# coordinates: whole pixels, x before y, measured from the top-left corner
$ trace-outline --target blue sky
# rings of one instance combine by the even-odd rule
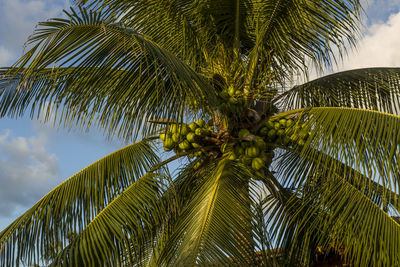
[[[117,140],[108,141],[94,129],[87,133],[76,130],[57,129],[49,125],[45,125],[37,121],[33,121],[26,117],[15,120],[4,118],[0,119],[0,231],[53,187],[92,162],[124,145]],[[365,22],[366,26],[364,35],[359,42],[358,50],[350,52],[347,58],[335,70],[343,70],[355,68],[379,66],[400,66],[400,0],[364,0],[370,4],[366,9],[368,19]],[[69,8],[69,0],[0,0],[0,66],[8,66],[23,53],[23,44],[38,21],[61,15],[62,8]]]

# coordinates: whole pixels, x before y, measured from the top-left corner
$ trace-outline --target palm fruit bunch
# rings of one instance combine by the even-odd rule
[[[277,143],[290,146],[304,146],[306,141],[311,134],[307,129],[306,124],[301,122],[299,119],[295,120],[291,119],[286,119],[282,118],[275,120],[269,120],[262,123],[259,131],[259,135],[263,136],[268,142]]]
[[[231,153],[229,157],[230,160],[239,160],[244,164],[252,167],[255,171],[259,171],[265,166],[269,165],[270,163],[266,155],[267,149],[267,145],[261,136],[256,136],[247,129],[241,129],[238,133],[238,140],[240,141],[235,144]]]
[[[246,108],[246,102],[242,92],[238,90],[233,86],[229,86],[229,87],[222,90],[219,94],[219,96],[222,100],[220,105],[219,108],[222,113],[229,114],[236,114],[243,113]]]
[[[179,124],[171,124],[167,130],[160,134],[160,138],[163,142],[164,150],[169,151],[173,150],[177,153],[184,151],[188,151],[192,149],[196,149],[201,147],[202,139],[206,136],[210,135],[213,130],[211,126],[207,126],[204,120],[200,119],[195,122],[188,124],[183,123]],[[190,156],[200,156],[202,152],[199,151]]]

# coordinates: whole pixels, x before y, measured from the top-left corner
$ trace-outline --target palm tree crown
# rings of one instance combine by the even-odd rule
[[[29,108],[31,116],[42,116],[66,127],[99,127],[106,135],[126,140],[129,145],[95,162],[63,182],[0,233],[0,265],[10,266],[47,260],[53,266],[190,266],[194,265],[243,266],[310,266],[315,260],[316,251],[330,249],[341,254],[342,260],[356,266],[396,266],[400,264],[400,225],[391,217],[399,211],[400,117],[396,115],[400,106],[399,68],[358,69],[334,74],[292,87],[288,86],[296,74],[307,75],[310,62],[319,70],[334,64],[357,40],[362,10],[360,1],[354,0],[212,0],[76,0],[76,6],[65,12],[65,16],[40,23],[28,41],[30,49],[11,67],[0,69],[0,116],[19,117]],[[168,163],[183,158],[180,170],[172,176],[168,170]],[[160,150],[170,151],[160,157]]]

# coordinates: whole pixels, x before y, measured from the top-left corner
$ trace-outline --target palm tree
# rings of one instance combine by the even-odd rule
[[[355,266],[398,266],[400,262],[400,225],[392,218],[399,212],[400,118],[397,114],[400,107],[399,69],[391,68],[360,69],[337,73],[301,84],[293,86],[296,75],[307,75],[310,65],[320,71],[333,65],[355,44],[360,32],[361,3],[357,0],[218,0],[189,1],[185,0],[76,0],[76,6],[59,18],[40,23],[28,41],[29,50],[11,67],[1,69],[0,116],[18,117],[29,110],[32,117],[41,116],[64,127],[99,128],[106,136],[127,141],[127,146],[95,162],[60,184],[0,233],[0,266],[13,266],[33,263],[50,258],[52,266],[157,266],[228,265],[312,266],[317,251],[332,250],[342,256],[342,260]],[[171,175],[168,164],[178,159],[181,167]]]

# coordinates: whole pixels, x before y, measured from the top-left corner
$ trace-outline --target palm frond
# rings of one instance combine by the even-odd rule
[[[305,252],[297,257],[305,259],[310,257],[309,244],[297,241],[312,237],[314,244],[327,248],[332,247],[345,255],[346,260],[357,266],[393,266],[399,264],[399,258],[392,253],[391,249],[398,250],[398,239],[391,236],[398,236],[399,226],[388,214],[388,204],[397,209],[399,200],[398,175],[399,116],[375,111],[349,108],[323,107],[290,111],[280,115],[295,114],[302,118],[305,127],[311,134],[304,147],[298,147],[291,151],[293,157],[284,156],[277,173],[281,176],[280,180],[287,186],[296,191],[296,195],[287,204],[275,201],[275,206],[287,211],[287,220],[279,219],[279,238],[286,242],[291,239],[292,252]],[[291,224],[295,225],[294,232],[286,232]],[[299,196],[302,204],[299,208]]]
[[[111,0],[93,1],[79,0],[75,3],[87,6],[93,10],[104,12],[115,18],[129,27],[133,27],[142,34],[149,37],[155,42],[181,59],[189,63],[192,68],[197,69],[203,64],[204,56],[202,49],[216,46],[210,39],[201,38],[196,17],[197,12],[195,12],[196,6],[200,4],[192,1],[171,1],[167,0],[157,1],[148,1],[145,3],[141,1],[129,1]]]
[[[378,110],[385,112],[398,114],[400,101],[400,87],[399,83],[400,77],[400,69],[396,68],[367,68],[365,69],[359,69],[341,72],[319,78],[301,85],[296,86],[275,98],[274,102],[286,110],[291,109],[311,107],[349,107]]]
[[[281,197],[277,198],[276,195],[265,192],[261,201],[260,212],[264,214],[264,220],[262,223],[264,233],[267,234],[275,249],[264,253],[264,258],[271,260],[273,264],[279,263],[279,266],[310,266],[314,259],[312,257],[318,245],[317,240],[317,236],[323,238],[319,227],[314,222],[317,218],[325,216],[325,212],[319,207],[312,206],[312,201],[304,201],[312,198],[312,192],[297,190],[294,188],[287,188],[282,186],[279,188]],[[270,172],[267,179],[278,180]],[[307,216],[308,221],[303,220],[303,216]]]
[[[153,126],[144,126],[145,120],[162,118],[180,120],[184,114],[187,99],[198,99],[205,95],[210,102],[215,97],[211,89],[206,93],[209,83],[179,59],[143,35],[112,20],[107,16],[81,8],[78,12],[72,9],[68,19],[54,19],[41,23],[29,40],[35,45],[13,67],[2,71],[1,85],[2,97],[0,108],[2,116],[8,115],[13,116],[21,115],[25,109],[32,107],[31,113],[44,113],[45,117],[57,116],[69,126],[76,125],[83,127],[98,125],[111,135],[115,134],[126,139],[135,138],[142,128],[145,136]]]
[[[18,265],[21,259],[30,262],[40,259],[40,255],[44,255],[48,245],[60,242],[64,246],[70,232],[79,233],[114,199],[159,161],[148,140],[143,140],[114,152],[90,165],[71,177],[48,193],[31,208],[0,233],[0,265],[9,266]]]
[[[286,147],[286,151],[275,162],[276,171],[280,180],[285,187],[294,188],[298,187],[299,185],[295,179],[291,179],[295,176],[312,177],[316,177],[329,173],[342,177],[347,182],[362,192],[379,207],[387,211],[390,209],[400,211],[399,201],[400,195],[397,193],[386,188],[366,175],[363,174],[351,167],[346,165],[341,161],[315,149],[314,148],[313,155],[318,155],[318,159],[306,157],[309,155],[302,155],[300,150],[289,150]]]
[[[343,54],[346,42],[353,45],[356,38],[359,25],[358,17],[361,11],[360,1],[356,0],[343,1],[335,0],[325,0],[317,3],[303,0],[291,1],[269,0],[265,1],[253,0],[189,1],[185,0],[161,1],[147,1],[103,0],[99,1],[81,0],[75,0],[79,4],[84,4],[96,10],[107,10],[116,14],[125,24],[138,26],[141,33],[151,37],[157,42],[162,41],[166,48],[189,60],[192,66],[198,66],[202,62],[192,59],[205,57],[200,51],[213,55],[222,46],[227,51],[232,52],[235,46],[239,44],[240,52],[246,55],[252,50],[259,50],[274,51],[273,66],[281,75],[283,70],[300,70],[304,68],[306,58],[310,58],[319,65],[330,65],[335,60],[333,50],[338,47],[340,56]],[[185,48],[186,43],[191,46]]]
[[[303,129],[310,132],[310,136],[306,141],[304,147],[299,147],[301,155],[307,158],[313,158],[315,162],[329,164],[325,166],[319,165],[323,168],[322,177],[331,170],[342,167],[341,165],[335,166],[336,161],[328,161],[323,158],[325,154],[339,161],[351,168],[377,182],[386,189],[396,192],[400,192],[399,176],[399,168],[398,164],[400,156],[398,152],[400,141],[400,117],[392,114],[369,110],[351,108],[331,107],[314,108],[295,110],[276,115],[277,117],[286,116],[292,114],[301,118],[297,124],[301,124]],[[296,181],[301,184],[304,181]]]
[[[119,266],[126,262],[140,264],[143,257],[146,252],[146,245],[151,245],[151,241],[157,237],[157,230],[166,219],[169,212],[168,207],[163,205],[162,197],[168,187],[168,178],[154,173],[147,173],[141,178],[137,180],[106,206],[85,228],[67,247],[62,250],[52,262],[52,266],[68,265],[69,266],[97,266],[101,265],[108,266]]]
[[[255,12],[253,1],[249,0],[229,1],[231,0],[213,1],[208,0],[206,1],[168,0],[140,2],[142,1],[106,0],[98,1],[76,0],[76,4],[84,4],[96,10],[102,10],[106,9],[116,13],[120,20],[130,26],[134,25],[137,26],[140,32],[150,37],[155,41],[162,44],[162,46],[173,51],[189,62],[192,67],[200,67],[202,63],[199,59],[205,60],[205,53],[209,56],[214,56],[216,51],[222,47],[227,51],[232,52],[235,47],[239,47],[244,54],[254,46],[254,41],[249,36],[249,29],[247,29],[247,23],[251,14]]]
[[[358,19],[361,11],[361,3],[357,0],[344,1],[336,0],[312,1],[300,0],[281,0],[261,1],[253,0],[255,10],[251,19],[254,37],[257,44],[254,49],[262,51],[273,51],[273,56],[272,67],[278,74],[282,75],[286,72],[299,71],[307,72],[306,60],[310,59],[319,67],[329,66],[336,62],[335,49],[341,57],[345,51],[345,45],[348,43],[353,46],[357,37],[359,28],[359,23]]]
[[[285,259],[283,249],[277,247],[270,228],[270,218],[274,215],[270,205],[271,199],[277,200],[279,199],[275,197],[265,188],[258,186],[253,190],[256,193],[252,197],[253,223],[253,236],[256,246],[254,256],[254,261],[260,266],[269,266],[273,267],[284,266]]]
[[[240,264],[250,264],[254,251],[254,246],[249,229],[251,222],[251,216],[249,194],[246,178],[248,174],[228,160],[224,159],[220,161],[209,163],[199,171],[204,178],[193,190],[182,211],[160,259],[159,264],[188,265],[197,264],[201,265],[220,264],[227,265],[235,263]]]
[[[333,247],[336,251],[341,251],[345,260],[356,266],[397,266],[400,262],[400,258],[396,252],[400,246],[398,237],[400,233],[400,225],[385,212],[377,206],[368,198],[364,194],[340,177],[331,177],[328,182],[324,183],[319,187],[314,189],[316,192],[311,196],[306,197],[304,201],[309,203],[317,209],[322,209],[328,211],[323,214],[325,215],[316,217],[309,213],[302,213],[298,221],[298,226],[300,230],[304,224],[311,224],[319,227],[320,231],[313,233],[319,245],[325,248]],[[296,238],[303,239],[301,235]],[[308,211],[313,209],[307,208]]]

